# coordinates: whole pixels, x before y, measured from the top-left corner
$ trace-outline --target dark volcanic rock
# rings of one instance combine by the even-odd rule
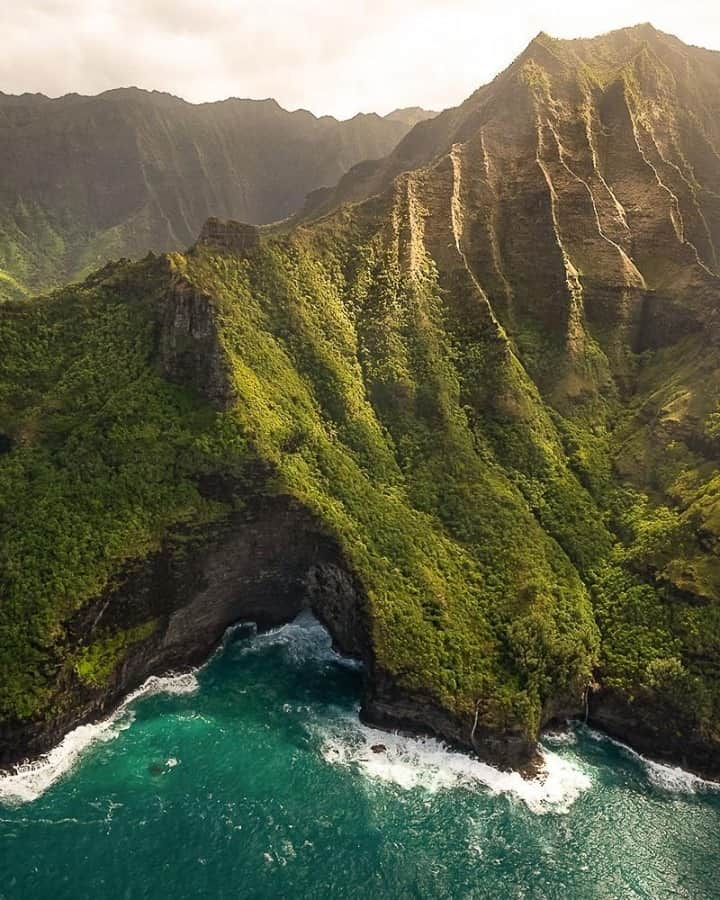
[[[193,532],[169,544],[160,552],[124,574],[120,587],[84,607],[67,626],[69,652],[90,642],[98,632],[119,632],[155,618],[159,625],[149,637],[133,646],[104,688],[91,688],[66,669],[59,690],[63,708],[49,719],[2,723],[0,730],[0,767],[9,766],[47,751],[75,726],[107,715],[150,675],[180,670],[205,662],[229,625],[241,620],[254,621],[263,629],[287,622],[309,605],[328,626],[341,647],[347,643],[346,622],[357,619],[366,606],[351,575],[345,571],[337,546],[322,533],[313,517],[291,498],[278,497],[257,502],[252,510],[202,534]],[[315,585],[318,571],[333,572],[324,581],[322,590]],[[351,648],[360,653],[365,649],[356,644]],[[333,594],[336,585],[342,592],[337,598]],[[359,633],[368,632],[363,622]]]
[[[720,757],[714,744],[697,736],[688,739],[681,734],[692,731],[683,720],[682,710],[674,709],[664,709],[655,704],[638,699],[633,704],[613,690],[603,689],[590,696],[588,723],[613,738],[629,745],[642,754],[669,765],[679,765],[705,778],[720,780]],[[668,722],[674,722],[674,728],[668,728]]]
[[[158,353],[162,374],[169,380],[192,388],[218,409],[227,409],[233,403],[233,396],[229,368],[219,343],[211,298],[199,292],[190,284],[182,279],[177,279],[161,307],[158,346]]]
[[[361,717],[369,724],[389,730],[397,730],[411,734],[429,734],[447,741],[461,749],[477,753],[480,758],[502,768],[517,768],[531,775],[535,770],[538,759],[537,743],[521,733],[490,731],[474,727],[473,717],[462,717],[452,713],[431,697],[398,688],[393,679],[383,672],[375,670],[369,680],[368,692],[361,710]]]
[[[326,561],[315,564],[308,570],[304,583],[308,602],[322,622],[329,630],[338,649],[346,655],[368,659],[371,641],[368,631],[368,614],[363,592],[347,566],[337,562]]]
[[[198,238],[198,243],[215,250],[228,251],[242,255],[246,255],[257,247],[260,242],[260,233],[257,227],[232,220],[227,220],[214,217],[206,219]]]

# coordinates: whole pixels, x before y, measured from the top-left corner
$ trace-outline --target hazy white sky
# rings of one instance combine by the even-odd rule
[[[543,0],[365,0],[361,2],[318,0],[0,0],[0,92],[38,91],[54,96],[73,91],[92,94],[113,87],[131,85],[168,91],[195,102],[235,96],[259,98],[275,97],[283,106],[348,117],[359,111],[387,112],[398,106],[417,105],[438,109],[453,106],[507,65],[540,29],[561,37],[588,36],[646,20],[688,42],[720,50],[720,3],[715,0]]]

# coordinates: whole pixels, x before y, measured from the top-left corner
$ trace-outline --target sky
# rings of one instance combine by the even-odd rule
[[[540,30],[558,37],[588,36],[646,21],[691,43],[720,50],[720,2],[709,0],[556,0],[552,2],[521,0],[365,0],[361,2],[318,0],[0,0],[0,90],[6,93],[41,92],[53,97],[72,92],[94,94],[111,88],[131,85],[170,92],[195,103],[229,97],[274,98],[284,107],[347,118],[358,112],[386,113],[397,107],[416,105],[439,110],[458,103],[508,65]]]

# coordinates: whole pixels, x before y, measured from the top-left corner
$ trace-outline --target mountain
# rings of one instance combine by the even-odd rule
[[[353,200],[272,232],[211,218],[190,251],[109,265],[86,281],[30,303],[8,302],[2,308],[0,375],[0,585],[0,759],[7,763],[46,748],[72,725],[101,715],[149,674],[200,661],[238,618],[277,625],[308,604],[329,627],[338,646],[367,664],[363,716],[380,725],[432,732],[499,764],[531,768],[541,728],[577,716],[654,756],[720,778],[720,281],[717,262],[720,216],[720,56],[641,26],[586,41],[558,41],[540,34],[508,69],[459,107],[417,125],[388,158],[350,170],[334,196]]]
[[[593,39],[557,40],[541,32],[507,69],[491,83],[480,88],[458,107],[448,109],[413,129],[386,158],[359,162],[340,181],[336,188],[318,192],[308,205],[305,214],[316,214],[344,202],[362,199],[385,189],[399,173],[421,167],[488,128],[496,142],[502,125],[515,131],[525,81],[548,77],[551,88],[558,93],[557,101],[568,105],[569,120],[582,129],[589,116],[588,133],[593,148],[584,147],[584,154],[603,154],[609,136],[596,130],[603,122],[621,87],[626,85],[632,125],[641,124],[640,140],[650,142],[653,119],[657,114],[666,126],[672,120],[683,146],[676,146],[666,134],[661,168],[679,166],[671,185],[691,168],[701,180],[716,177],[711,174],[720,127],[717,116],[718,53],[684,45],[680,40],[644,24]],[[588,110],[577,110],[584,97],[589,99]],[[634,92],[639,78],[643,82],[639,95]],[[562,118],[563,109],[557,109],[554,116]],[[683,196],[689,190],[685,184],[679,192]],[[627,123],[613,123],[627,131]],[[705,246],[707,237],[697,239]]]
[[[426,110],[420,107],[415,106],[395,109],[384,117],[386,120],[397,121],[412,127],[421,122],[434,118],[438,113]]]
[[[160,251],[188,246],[209,214],[217,214],[263,224],[294,214],[310,190],[335,183],[350,166],[362,159],[385,155],[425,113],[420,110],[399,110],[387,117],[360,115],[342,122],[328,116],[318,118],[303,109],[289,113],[272,100],[232,100],[194,105],[170,95],[131,88],[115,90],[92,97],[69,95],[54,100],[41,95],[0,96],[0,299],[42,290],[86,274],[115,256],[142,256],[151,249]]]

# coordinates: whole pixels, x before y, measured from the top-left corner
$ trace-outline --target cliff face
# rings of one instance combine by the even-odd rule
[[[0,726],[0,765],[10,765],[48,750],[73,726],[107,715],[130,692],[151,676],[203,663],[218,644],[228,626],[239,621],[255,621],[263,628],[285,623],[309,605],[310,596],[319,614],[333,626],[337,612],[326,602],[326,594],[316,586],[324,571],[338,560],[338,551],[301,507],[289,498],[277,497],[228,517],[223,523],[198,533],[187,532],[168,541],[160,550],[118,572],[119,585],[86,604],[65,622],[62,654],[80,661],[73,667],[63,667],[56,688],[58,696],[49,715],[30,721],[7,718]],[[88,650],[95,641],[102,655],[117,654],[102,678],[90,677],[82,664],[92,658]],[[361,600],[352,593],[355,587],[349,579],[350,595],[344,598],[352,610],[361,609]],[[112,635],[125,638],[119,646],[113,646]]]
[[[388,159],[352,172],[338,189],[379,194],[258,241],[244,226],[211,222],[190,252],[109,267],[83,284],[31,304],[8,303],[0,323],[9,353],[0,362],[0,429],[10,449],[0,456],[4,604],[0,613],[1,718],[6,723],[5,758],[69,720],[56,684],[78,684],[98,710],[123,690],[123,667],[137,665],[132,679],[207,650],[229,620],[247,615],[274,622],[308,604],[326,621],[339,645],[368,663],[364,715],[381,724],[432,730],[503,765],[527,765],[544,724],[589,710],[590,720],[645,751],[720,778],[720,474],[720,389],[717,117],[718,58],[642,26],[591,41],[559,42],[540,35],[508,70],[458,108],[418,126]],[[152,566],[173,548],[189,561],[183,589],[159,615],[125,567]],[[84,616],[112,601],[117,589],[138,598],[139,619],[90,627]],[[294,511],[275,548],[262,549],[256,569],[244,547],[270,536],[262,517],[277,504]],[[253,586],[257,579],[279,591],[280,607]],[[217,528],[229,541],[215,557]]]
[[[38,95],[0,96],[0,300],[44,290],[84,275],[110,259],[189,246],[207,216],[220,215],[254,223],[277,221],[297,211],[309,190],[332,184],[355,162],[385,155],[419,118],[418,114],[391,116],[359,115],[343,123],[330,117],[317,118],[306,111],[287,112],[274,101],[229,100],[194,106],[170,95],[123,88],[93,97],[70,95],[54,100]]]

